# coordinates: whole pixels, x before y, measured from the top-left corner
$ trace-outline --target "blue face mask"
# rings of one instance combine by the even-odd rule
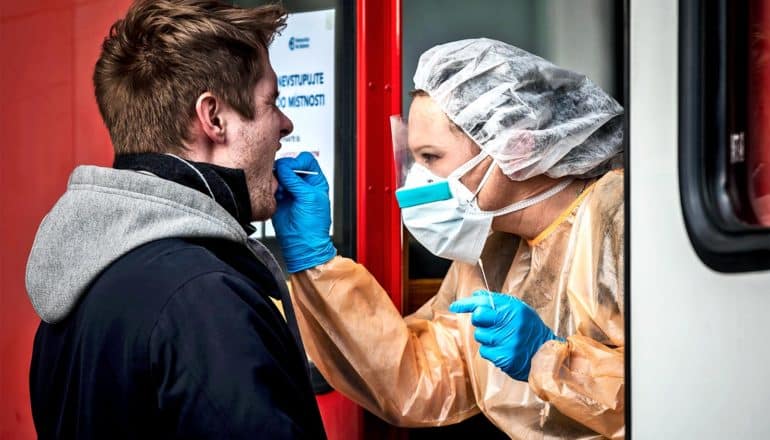
[[[404,224],[417,241],[435,255],[449,259],[475,264],[480,257],[487,238],[491,231],[491,225],[494,217],[504,215],[521,210],[552,197],[570,184],[573,179],[565,179],[547,191],[530,198],[515,203],[494,211],[484,211],[478,207],[477,196],[488,180],[496,164],[490,165],[476,192],[472,192],[460,182],[460,178],[476,166],[488,156],[483,152],[462,165],[446,178],[437,177],[421,164],[414,164],[407,175],[404,186],[395,193],[401,208]]]

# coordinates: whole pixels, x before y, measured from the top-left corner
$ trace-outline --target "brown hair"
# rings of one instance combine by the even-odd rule
[[[430,97],[430,95],[425,91],[421,89],[414,89],[409,92],[410,97],[414,98],[419,97]],[[447,115],[447,119],[450,125],[450,130],[458,134],[465,135],[464,131],[450,118]]]
[[[410,97],[412,97],[412,98],[420,96],[421,97],[429,97],[428,93],[421,89],[414,89],[409,92]]]
[[[195,114],[195,103],[199,95],[209,90],[244,117],[254,119],[253,89],[262,74],[263,58],[267,56],[266,49],[274,37],[285,26],[286,12],[280,5],[269,5],[256,8],[242,8],[228,5],[215,0],[136,0],[123,18],[114,23],[103,45],[93,76],[96,97],[102,117],[109,131],[116,154],[151,152],[180,151],[184,149],[183,142],[187,140],[190,123]]]

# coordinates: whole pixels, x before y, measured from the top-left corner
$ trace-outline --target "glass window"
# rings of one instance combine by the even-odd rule
[[[623,9],[622,2],[610,0],[480,0],[470,3],[463,0],[444,0],[440,9],[433,0],[411,0],[403,2],[402,114],[407,116],[412,98],[408,95],[414,88],[413,77],[420,55],[435,45],[460,39],[484,37],[501,40],[543,57],[559,65],[585,74],[622,104],[623,80]],[[405,295],[405,313],[412,312],[434,294],[452,262],[433,256],[410,236],[408,240],[408,266],[410,282]]]
[[[680,110],[679,114],[680,136],[679,166],[680,172],[680,194],[687,228],[692,244],[703,262],[713,269],[727,273],[770,268],[770,175],[770,113],[768,109],[770,94],[770,1],[729,2],[725,0],[713,0],[697,5],[691,2],[680,2]]]
[[[271,63],[278,78],[279,97],[277,105],[294,122],[294,131],[282,141],[282,147],[276,157],[288,155],[302,151],[310,151],[316,156],[330,184],[330,197],[332,201],[333,223],[330,231],[335,245],[341,255],[350,257],[354,256],[355,218],[355,207],[354,154],[355,104],[352,84],[354,76],[354,9],[352,0],[285,0],[281,3],[289,12],[286,27],[270,46]],[[271,221],[257,223],[255,237],[261,239],[275,254],[280,255]],[[235,5],[253,7],[269,3],[263,0],[236,0]]]

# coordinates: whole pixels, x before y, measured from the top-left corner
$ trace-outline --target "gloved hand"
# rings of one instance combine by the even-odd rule
[[[313,155],[303,151],[295,158],[283,158],[275,161],[275,174],[280,186],[276,194],[277,208],[272,218],[274,228],[289,272],[293,273],[308,269],[327,262],[337,255],[329,234],[331,223],[330,202],[328,194],[329,185]],[[297,174],[294,170],[310,171],[317,172],[317,175]]]
[[[532,358],[541,346],[549,340],[565,340],[556,336],[543,322],[535,310],[516,297],[492,292],[491,300],[487,290],[475,291],[472,296],[455,301],[450,305],[449,310],[455,313],[472,313],[471,322],[476,328],[473,336],[481,345],[479,352],[482,357],[490,361],[510,376],[519,381],[528,381]],[[491,301],[494,301],[495,309],[491,308]]]

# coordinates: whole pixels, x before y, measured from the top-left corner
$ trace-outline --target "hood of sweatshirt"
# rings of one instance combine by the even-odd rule
[[[65,193],[43,220],[36,235],[26,269],[26,287],[34,308],[41,319],[49,323],[59,322],[69,314],[95,278],[122,255],[141,245],[164,238],[218,238],[247,244],[248,236],[237,220],[214,200],[198,191],[168,180],[134,171],[81,165],[72,172]]]

